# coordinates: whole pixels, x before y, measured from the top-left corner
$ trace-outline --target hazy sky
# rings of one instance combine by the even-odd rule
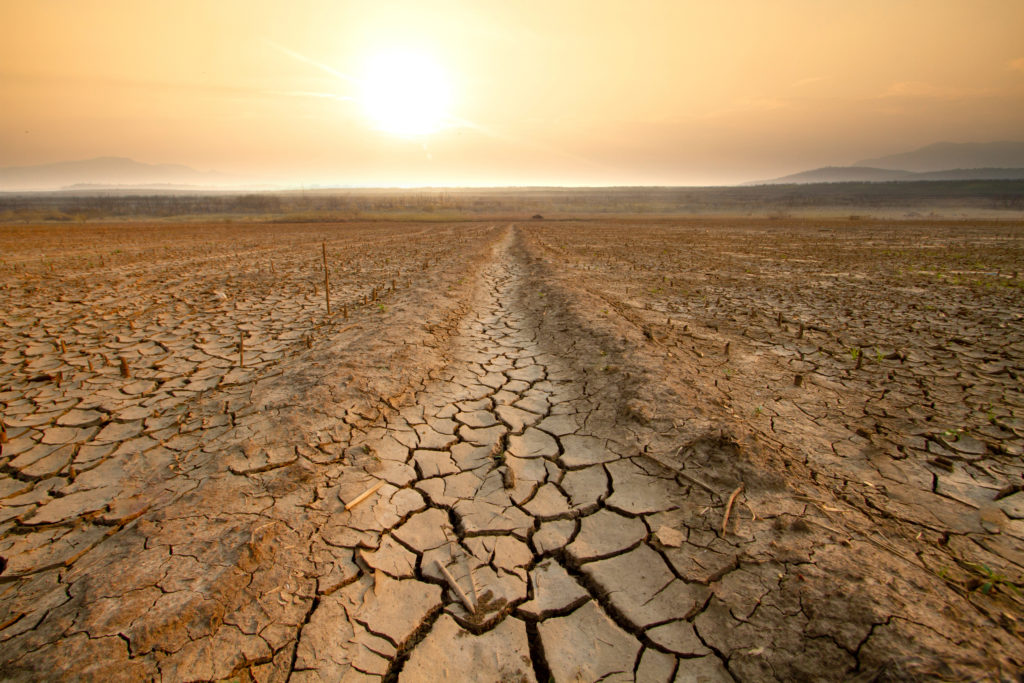
[[[151,163],[177,163],[259,179],[360,184],[686,184],[744,181],[908,150],[937,141],[977,142],[1024,138],[1024,0],[823,0],[517,1],[191,1],[0,0],[0,167],[114,155]]]

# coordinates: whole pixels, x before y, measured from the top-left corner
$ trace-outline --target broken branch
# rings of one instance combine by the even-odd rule
[[[742,491],[745,485],[741,482],[739,486],[733,491],[729,498],[727,503],[722,525],[722,536],[726,535],[726,530],[732,507],[737,497]]]
[[[346,511],[353,508],[362,502],[374,493],[384,485],[385,480],[379,481],[373,486],[355,498],[344,507]]]
[[[695,477],[677,469],[677,474],[684,479],[707,490],[711,495],[717,496],[718,492],[709,485]]]
[[[462,559],[469,579],[473,597],[474,604],[479,603],[479,597],[476,582],[472,572],[472,568],[467,558]]]
[[[454,578],[442,564],[439,560],[435,560],[436,565],[448,583],[470,613],[476,613],[476,608],[475,606],[470,600],[463,590],[459,587]]]

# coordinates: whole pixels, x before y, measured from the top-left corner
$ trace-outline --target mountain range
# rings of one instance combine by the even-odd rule
[[[801,172],[773,179],[753,182],[746,185],[769,184],[795,184],[849,182],[935,181],[944,180],[1024,180],[1024,142],[1003,141],[986,143],[961,143],[939,142],[913,151],[859,161],[849,166],[829,166]]]
[[[959,169],[1002,168],[1024,168],[1024,142],[1012,141],[982,143],[962,143],[940,142],[908,152],[857,161],[853,166],[916,172],[921,173]]]
[[[148,164],[121,157],[99,157],[92,159],[38,165],[0,168],[0,191],[32,191],[65,189],[132,188],[149,187],[166,189],[190,187],[194,189],[225,184],[231,180],[218,172],[202,172],[184,165],[168,164]]]
[[[849,166],[828,166],[773,179],[750,182],[744,185],[959,180],[1024,180],[1024,141],[1003,141],[986,143],[960,143],[940,142],[913,151],[859,161]],[[241,188],[246,182],[217,172],[204,172],[178,164],[148,164],[121,157],[99,157],[92,159],[38,165],[0,168],[0,192],[63,190],[74,191],[119,190],[199,190]]]

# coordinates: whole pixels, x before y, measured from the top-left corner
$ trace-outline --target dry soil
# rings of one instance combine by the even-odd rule
[[[0,674],[6,680],[539,680],[1016,680],[1024,663],[1020,587],[1024,570],[1024,396],[1020,381],[1024,351],[1024,227],[1010,224],[733,221],[601,221],[571,222],[292,225],[142,224],[1,228],[0,397],[6,431],[0,465]],[[332,313],[324,297],[325,252]]]

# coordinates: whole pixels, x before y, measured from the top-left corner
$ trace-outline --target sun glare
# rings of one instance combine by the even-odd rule
[[[444,127],[448,118],[451,95],[449,80],[443,69],[427,55],[408,51],[391,51],[377,54],[368,60],[361,81],[361,102],[375,129],[400,136],[421,136],[437,132]]]

